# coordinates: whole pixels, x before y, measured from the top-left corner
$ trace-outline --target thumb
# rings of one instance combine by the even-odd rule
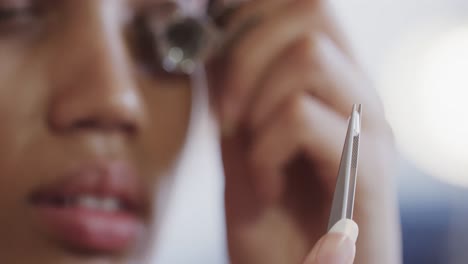
[[[353,264],[356,250],[356,246],[355,244],[359,233],[359,229],[356,223],[349,219],[342,219],[332,227],[328,233],[320,239],[314,247],[312,251],[306,259],[304,264]]]

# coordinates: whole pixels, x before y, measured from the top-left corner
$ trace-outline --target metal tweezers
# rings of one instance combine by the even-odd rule
[[[328,231],[339,221],[343,219],[352,219],[353,213],[355,195],[358,164],[359,149],[359,145],[361,130],[361,123],[362,105],[358,105],[354,104],[351,115],[349,119],[348,128],[340,164],[333,201],[328,226]]]

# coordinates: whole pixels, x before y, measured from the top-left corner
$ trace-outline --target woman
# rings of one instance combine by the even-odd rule
[[[0,256],[2,263],[27,264],[46,264],[130,263],[135,248],[144,248],[154,215],[157,197],[184,143],[190,116],[192,91],[187,77],[166,73],[151,58],[139,18],[158,12],[162,0],[86,0],[80,1],[0,0],[0,116],[1,120],[0,181]],[[225,32],[237,35],[233,42],[209,62],[208,69],[213,106],[224,132],[221,141],[226,181],[225,204],[231,263],[351,263],[354,255],[355,224],[340,225],[320,240],[326,224],[348,116],[353,102],[365,105],[359,185],[357,192],[355,215],[361,229],[355,264],[392,264],[400,262],[398,217],[392,175],[394,149],[390,129],[385,121],[381,105],[354,62],[332,22],[323,0],[258,0],[246,2],[225,21]]]

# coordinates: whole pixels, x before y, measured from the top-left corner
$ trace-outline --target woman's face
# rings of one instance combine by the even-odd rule
[[[191,95],[188,79],[162,73],[144,53],[147,48],[138,34],[143,30],[135,20],[157,5],[157,0],[61,0],[0,0],[0,247],[1,263],[27,264],[124,263],[129,252],[141,242],[151,220],[151,213],[159,182],[168,171],[183,145],[190,115]]]

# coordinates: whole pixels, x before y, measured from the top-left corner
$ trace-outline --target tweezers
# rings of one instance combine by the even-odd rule
[[[353,106],[351,115],[348,122],[348,128],[342,154],[332,205],[328,226],[328,231],[338,222],[343,219],[352,219],[353,214],[356,186],[360,138],[361,130],[361,123],[362,105],[355,105]]]

